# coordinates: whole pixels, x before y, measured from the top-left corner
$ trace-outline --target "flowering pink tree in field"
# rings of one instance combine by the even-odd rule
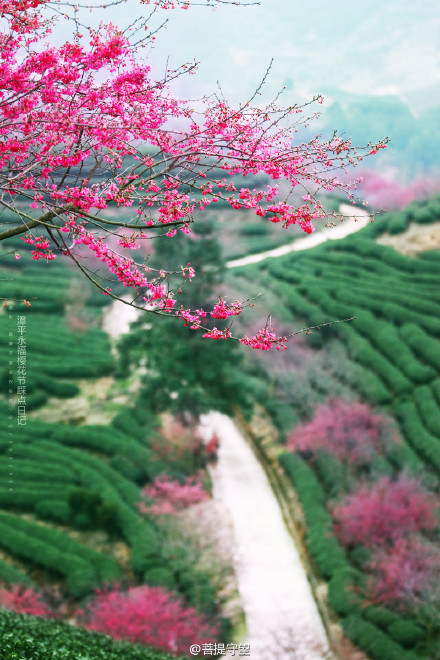
[[[115,639],[125,639],[135,643],[140,643],[160,648],[177,655],[188,651],[191,644],[214,643],[218,630],[210,625],[192,608],[186,606],[180,598],[159,587],[140,586],[130,588],[124,593],[115,588],[96,591],[95,597],[89,602],[86,612],[79,612],[80,620],[88,629],[108,634]]]
[[[192,505],[209,499],[209,493],[204,490],[200,480],[196,477],[188,477],[182,486],[178,481],[174,480],[167,475],[161,475],[155,478],[154,482],[143,489],[141,494],[148,500],[152,500],[151,505],[141,501],[138,506],[139,510],[144,513],[157,516],[162,515],[175,515],[180,511]]]
[[[438,503],[432,495],[424,490],[418,480],[402,475],[394,482],[388,477],[384,477],[374,483],[362,486],[345,498],[333,509],[333,516],[336,522],[336,532],[344,545],[362,545],[368,547],[373,547],[394,544],[397,540],[415,532],[435,529],[438,524],[436,512],[438,508]]]
[[[71,259],[92,282],[113,298],[108,276],[133,291],[132,305],[156,314],[174,315],[207,338],[224,339],[232,336],[230,329],[212,327],[216,319],[226,320],[242,312],[243,302],[221,300],[211,309],[186,309],[178,303],[178,289],[196,275],[191,264],[177,264],[174,273],[152,269],[144,259],[136,257],[143,242],[162,236],[170,237],[178,231],[189,233],[197,213],[216,203],[226,204],[237,212],[251,210],[264,221],[288,227],[296,223],[307,233],[313,231],[313,222],[326,216],[315,194],[321,190],[339,190],[351,195],[351,187],[338,180],[336,173],[385,147],[385,142],[358,148],[336,134],[326,141],[318,137],[305,144],[296,138],[299,127],[310,119],[305,114],[306,106],[280,107],[275,100],[262,108],[253,98],[233,109],[224,99],[209,97],[196,102],[173,99],[168,84],[176,77],[193,71],[194,65],[168,71],[162,80],[153,80],[149,65],[142,60],[142,46],[154,38],[150,32],[136,43],[141,25],[122,31],[110,23],[95,30],[80,24],[74,5],[43,0],[0,0],[0,13],[5,29],[0,35],[0,164],[0,203],[10,223],[0,231],[2,242],[17,236],[31,246],[33,259],[48,262],[59,256]],[[284,347],[284,343],[268,325],[254,336],[241,341],[255,348]],[[71,40],[59,46],[49,42],[51,26],[58,14],[75,30]],[[234,183],[233,175],[252,176],[263,173],[270,182],[265,188],[254,189]],[[294,204],[289,196],[278,195],[278,182],[288,183],[290,189],[304,189],[301,204]],[[190,3],[143,0],[143,5],[188,8]],[[10,255],[20,256],[15,244]],[[72,22],[65,17],[70,9]]]
[[[389,547],[381,547],[375,550],[369,566],[372,573],[367,586],[367,597],[370,601],[387,605],[418,606],[431,601],[432,596],[437,596],[437,613],[438,611],[438,579],[440,568],[440,555],[437,548],[416,537],[411,539],[403,538],[398,539],[395,544]]]
[[[314,452],[323,450],[335,456],[339,459],[357,465],[368,463],[374,452],[381,452],[388,444],[394,440],[393,430],[389,420],[381,414],[374,413],[368,405],[355,402],[348,402],[338,399],[332,399],[328,403],[317,406],[313,419],[309,422],[296,427],[288,436],[286,444],[288,449]]]
[[[34,616],[49,617],[54,616],[52,611],[44,601],[39,593],[35,591],[32,587],[25,587],[21,585],[0,585],[0,607],[22,614],[29,614]]]

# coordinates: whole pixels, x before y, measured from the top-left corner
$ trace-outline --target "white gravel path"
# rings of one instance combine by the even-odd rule
[[[201,430],[207,440],[215,431],[220,439],[218,462],[211,470],[214,498],[229,510],[233,523],[235,543],[234,562],[243,608],[246,614],[247,638],[242,641],[250,644],[250,660],[320,660],[331,657],[324,628],[298,553],[294,543],[285,526],[278,503],[263,469],[252,450],[236,428],[232,420],[222,414],[213,412],[202,417]]]
[[[268,258],[276,258],[287,254],[294,251],[300,251],[314,247],[329,240],[335,240],[343,238],[348,235],[355,232],[369,224],[371,220],[368,212],[364,209],[356,208],[347,204],[342,204],[339,208],[341,214],[345,216],[355,216],[353,217],[348,217],[342,222],[333,227],[326,228],[319,232],[312,233],[280,247],[227,262],[227,267],[232,268],[244,266],[260,262]]]

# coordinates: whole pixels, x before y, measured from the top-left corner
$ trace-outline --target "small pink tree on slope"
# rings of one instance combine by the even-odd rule
[[[141,493],[148,501],[152,501],[152,503],[140,502],[138,505],[139,510],[144,513],[156,516],[165,515],[175,515],[180,511],[192,505],[209,499],[209,493],[204,490],[200,479],[196,477],[188,477],[183,484],[181,484],[167,475],[161,475],[155,478],[153,484],[146,486]]]
[[[164,235],[170,237],[179,230],[188,233],[198,212],[221,201],[239,213],[242,209],[286,228],[297,223],[306,233],[313,231],[313,221],[325,218],[325,213],[315,193],[320,190],[338,190],[352,196],[352,187],[339,181],[336,173],[385,147],[385,141],[355,149],[349,140],[335,134],[327,141],[316,137],[305,144],[297,139],[298,128],[309,120],[305,106],[280,107],[276,101],[262,107],[251,98],[235,109],[213,95],[196,103],[177,99],[168,91],[171,79],[194,70],[194,65],[168,70],[162,80],[153,80],[150,67],[142,58],[142,45],[153,40],[152,32],[136,43],[139,30],[120,30],[110,23],[95,30],[80,24],[74,4],[70,6],[74,35],[61,47],[47,41],[57,13],[67,18],[70,2],[58,4],[49,0],[0,0],[0,15],[6,28],[0,35],[0,165],[0,206],[12,216],[12,225],[0,232],[1,242],[19,236],[32,247],[33,259],[48,262],[60,255],[72,260],[94,284],[115,298],[105,278],[109,276],[133,291],[132,305],[155,314],[175,315],[193,330],[202,330],[205,338],[224,339],[232,336],[230,329],[213,328],[214,319],[227,319],[243,312],[243,302],[220,300],[212,310],[184,308],[178,304],[177,290],[195,274],[191,264],[176,264],[177,286],[171,284],[171,273],[150,268],[145,260],[134,257],[142,242]],[[274,345],[281,349],[286,343],[267,325],[254,336],[241,338],[243,343],[265,350]],[[263,173],[271,183],[260,189],[237,186],[231,177],[255,175]],[[301,204],[293,203],[290,194],[280,198],[277,180],[304,191]],[[171,9],[191,3],[143,0],[143,4]],[[103,278],[91,263],[104,267]]]
[[[377,548],[373,553],[372,559],[368,566],[372,574],[367,585],[367,597],[370,601],[387,605],[407,606],[418,608],[423,604],[428,604],[432,601],[436,602],[436,616],[438,620],[438,609],[439,597],[438,580],[440,569],[440,555],[438,548],[416,536],[409,538],[399,537],[392,546]]]
[[[336,505],[333,511],[337,535],[345,546],[360,545],[370,548],[393,545],[398,539],[406,537],[416,532],[435,529],[438,523],[436,512],[439,504],[432,495],[424,490],[417,479],[402,475],[394,482],[388,477],[383,477],[374,483],[363,485]]]
[[[371,559],[366,567],[370,573],[366,593],[368,600],[391,605],[406,606],[417,606],[429,600],[433,585],[437,585],[440,566],[440,554],[437,548],[421,537],[420,533],[434,530],[438,524],[437,512],[438,502],[433,495],[425,491],[417,479],[402,475],[395,482],[385,476],[375,483],[363,485],[336,505],[333,511],[336,533],[345,546],[364,546],[372,551]]]
[[[55,616],[44,600],[41,595],[31,587],[26,587],[15,584],[7,586],[0,583],[0,607],[22,614],[29,614],[34,616],[49,617]]]
[[[191,644],[214,643],[218,630],[211,626],[192,608],[186,606],[180,598],[159,587],[140,586],[130,588],[124,593],[115,588],[104,590],[97,590],[94,599],[88,604],[86,613],[80,613],[81,620],[88,629],[108,634],[117,639],[126,639],[134,643],[142,643],[166,650],[177,655],[188,651]]]
[[[297,426],[289,435],[286,442],[287,449],[294,450],[316,452],[322,450],[334,455],[340,460],[356,465],[367,464],[374,452],[381,452],[394,438],[390,421],[381,414],[374,413],[368,405],[355,402],[348,402],[338,399],[333,399],[326,403],[317,406],[314,417],[310,422]]]

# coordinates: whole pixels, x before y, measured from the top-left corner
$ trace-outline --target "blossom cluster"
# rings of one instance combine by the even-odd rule
[[[45,44],[51,28],[49,0],[0,0],[0,14],[8,28],[0,34],[0,181],[1,203],[18,218],[12,229],[0,233],[0,240],[24,233],[26,242],[34,241],[33,259],[53,260],[57,254],[66,255],[88,272],[88,264],[79,248],[85,245],[127,287],[147,290],[146,309],[153,298],[164,313],[169,313],[176,304],[175,294],[158,279],[148,280],[149,270],[132,258],[117,255],[106,240],[116,235],[122,248],[134,251],[159,230],[171,238],[178,230],[189,233],[196,214],[213,204],[222,203],[237,211],[251,211],[265,220],[284,226],[298,225],[307,233],[313,232],[313,222],[326,216],[321,204],[311,192],[297,206],[289,196],[280,200],[278,181],[289,186],[350,192],[350,186],[340,182],[333,174],[336,169],[353,165],[385,146],[384,142],[357,149],[337,135],[326,141],[318,137],[307,143],[298,143],[295,137],[308,104],[283,108],[272,102],[264,108],[247,104],[234,109],[224,99],[204,98],[195,104],[172,97],[168,82],[194,66],[167,71],[165,78],[157,81],[126,34],[110,23],[76,36],[62,45]],[[187,309],[175,313],[194,329],[204,329],[206,338],[228,338],[228,331],[204,328],[200,314]],[[232,177],[263,174],[272,181],[266,188],[254,189],[235,186]],[[242,343],[265,350],[274,344],[282,348],[281,340],[264,332]],[[209,317],[222,320],[242,312],[240,307],[218,303]],[[154,0],[153,4],[166,8],[189,6],[185,1]],[[195,275],[190,264],[180,271],[187,281]],[[115,208],[124,207],[126,220],[115,220]],[[33,233],[37,228],[50,230],[43,238]]]
[[[147,514],[156,516],[161,515],[175,515],[180,511],[194,504],[207,500],[209,497],[208,491],[204,490],[201,481],[196,477],[188,477],[183,485],[166,475],[161,475],[155,478],[154,482],[143,489],[142,494],[147,500],[152,500],[151,505],[140,501],[139,506],[140,511]]]

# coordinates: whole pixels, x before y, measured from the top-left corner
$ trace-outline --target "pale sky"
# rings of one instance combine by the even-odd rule
[[[174,87],[181,96],[190,96],[215,91],[218,79],[227,98],[233,102],[247,98],[258,85],[272,57],[274,61],[267,89],[267,99],[286,84],[285,104],[289,104],[320,93],[331,97],[336,90],[363,95],[396,94],[416,106],[440,104],[440,2],[434,0],[364,0],[314,0],[313,4],[298,0],[261,0],[260,5],[243,7],[221,5],[215,10],[204,7],[158,12],[150,24],[153,29],[163,20],[169,19],[165,28],[158,33],[155,45],[148,58],[159,76],[163,73],[168,58],[171,67],[193,60],[200,62],[197,76],[181,78]],[[142,13],[148,15],[150,8],[134,0],[129,0],[125,5],[99,12],[104,21],[111,20],[122,27]]]

